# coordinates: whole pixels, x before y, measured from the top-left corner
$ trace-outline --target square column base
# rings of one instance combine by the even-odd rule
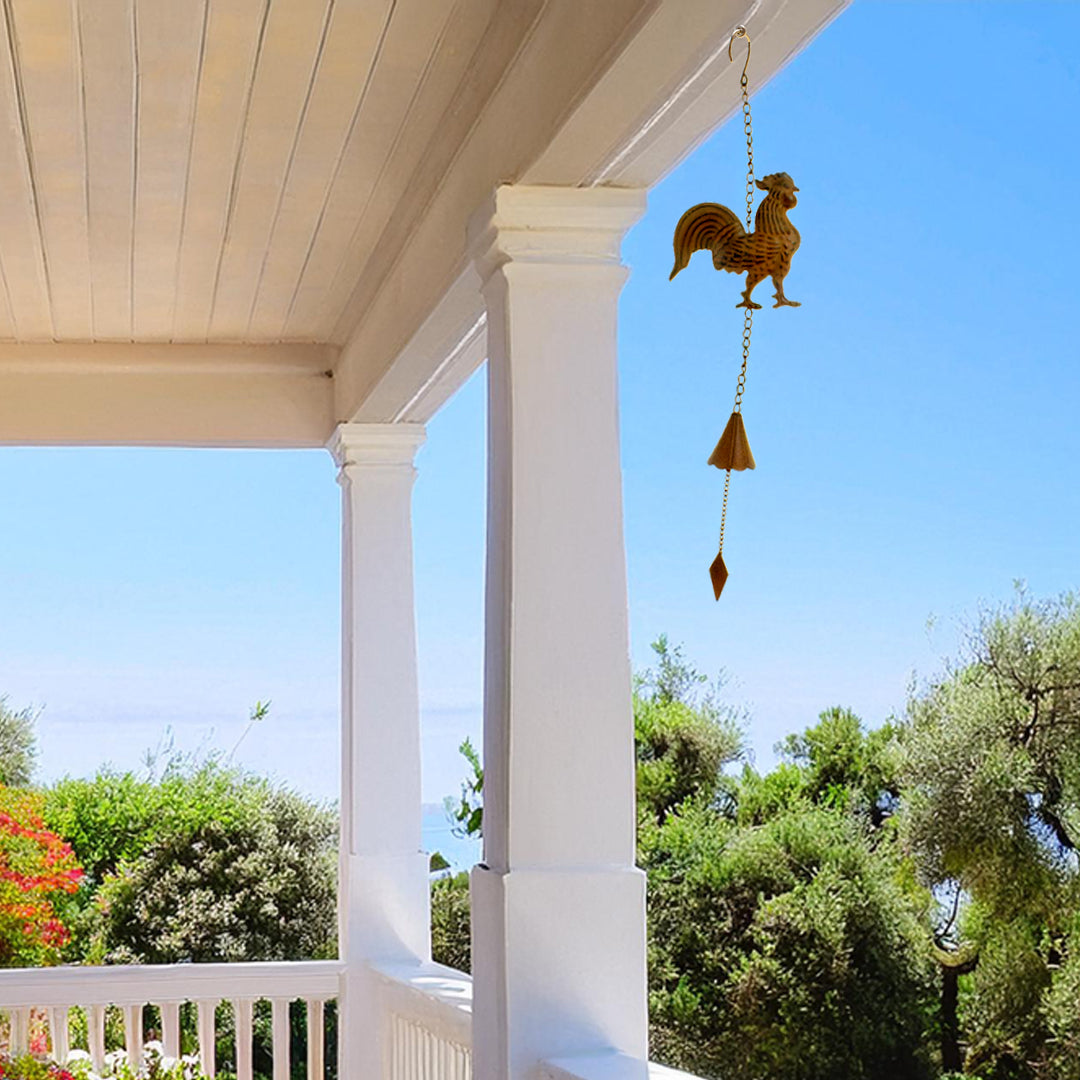
[[[645,874],[636,868],[526,869],[501,872],[478,866],[471,874],[474,990],[474,1075],[477,1080],[525,1080],[543,1060],[595,1053],[605,1047],[640,1065],[641,1080],[647,1076],[647,993],[642,974],[646,965],[644,936]]]

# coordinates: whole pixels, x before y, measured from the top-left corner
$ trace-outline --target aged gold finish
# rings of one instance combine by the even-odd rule
[[[670,280],[686,267],[694,251],[710,250],[715,269],[747,275],[741,302],[736,307],[745,309],[742,339],[742,358],[733,411],[708,463],[725,471],[718,554],[709,568],[715,597],[718,601],[728,577],[723,551],[731,472],[756,468],[741,412],[747,372],[754,311],[762,307],[751,298],[754,288],[768,276],[773,280],[775,307],[800,305],[786,297],[783,285],[794,255],[800,244],[800,236],[786,214],[797,204],[797,188],[789,175],[780,171],[755,181],[752,120],[748,88],[748,69],[752,45],[745,26],[737,26],[729,39],[729,62],[734,61],[733,48],[736,39],[746,39],[747,51],[740,80],[747,162],[745,227],[733,211],[718,203],[700,203],[684,213],[676,226],[673,243],[675,260]],[[754,216],[754,188],[768,192]]]
[[[708,464],[723,470],[732,470],[741,471],[756,468],[755,461],[747,437],[741,411],[737,411],[732,414],[716,447],[708,460]]]
[[[709,569],[710,577],[713,586],[714,596],[718,601],[728,577],[728,572],[721,551],[717,555]]]
[[[747,231],[732,210],[717,203],[699,203],[684,214],[676,227],[674,239],[675,262],[670,278],[674,278],[687,264],[694,251],[711,250],[715,269],[747,274],[745,289],[738,307],[757,310],[762,306],[752,300],[752,291],[765,277],[771,277],[775,290],[775,307],[801,305],[785,297],[783,283],[790,269],[792,258],[800,243],[800,235],[787,217],[787,211],[796,205],[798,189],[787,173],[775,173],[755,182],[757,187],[769,193],[758,208],[752,233]]]

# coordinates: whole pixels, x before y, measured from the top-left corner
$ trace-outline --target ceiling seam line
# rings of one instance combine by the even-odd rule
[[[36,173],[25,98],[25,90],[22,79],[17,34],[11,0],[3,0],[3,12],[8,38],[8,49],[29,185],[39,243],[52,339],[57,340],[56,318],[51,279]]]
[[[276,232],[285,195],[293,169],[297,150],[308,113],[321,66],[336,6],[336,0],[328,0],[319,42],[312,66],[304,101],[297,123],[277,198],[249,310],[245,333],[245,338],[250,339],[252,326],[272,243]]]
[[[181,262],[186,224],[196,127],[198,115],[199,95],[206,51],[207,36],[209,21],[209,0],[204,0],[199,52],[197,58],[192,100],[189,134],[181,210],[171,294],[171,312],[169,322],[169,341],[175,343],[176,335],[177,298],[179,293]]]
[[[282,324],[282,336],[287,335],[288,329],[308,266],[329,205],[330,196],[338,179],[348,146],[355,132],[356,126],[373,80],[375,71],[380,61],[392,18],[397,6],[397,0],[391,0],[364,84],[335,164],[319,214]]]

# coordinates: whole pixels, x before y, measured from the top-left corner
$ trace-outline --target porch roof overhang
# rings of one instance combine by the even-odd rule
[[[483,359],[486,346],[482,300],[467,254],[467,221],[498,184],[651,187],[738,107],[740,66],[727,61],[732,27],[743,22],[753,38],[752,91],[769,79],[847,4],[848,0],[516,0],[468,0],[434,5],[425,0],[82,0],[7,0],[0,35],[0,444],[322,446],[341,420],[425,422]]]

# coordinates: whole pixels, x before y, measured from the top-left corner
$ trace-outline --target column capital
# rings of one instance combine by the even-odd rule
[[[338,466],[343,469],[350,466],[411,466],[418,450],[425,440],[426,434],[424,425],[403,423],[371,423],[347,422],[337,426],[326,446]]]
[[[580,188],[548,186],[502,185],[473,215],[468,228],[469,248],[483,277],[487,278],[494,269],[507,262],[621,266],[620,249],[624,233],[645,213],[646,193],[643,189],[606,187]]]

